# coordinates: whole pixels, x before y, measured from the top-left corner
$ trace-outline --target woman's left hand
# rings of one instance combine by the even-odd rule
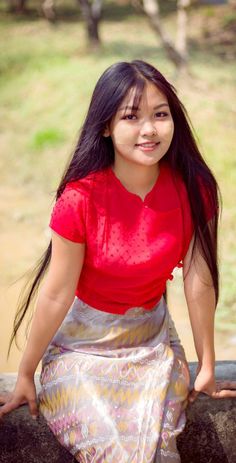
[[[200,392],[206,394],[215,399],[224,398],[231,398],[236,397],[236,381],[216,381],[215,378],[214,373],[206,369],[202,368],[198,368],[197,375],[194,384],[194,388],[190,392],[188,398],[189,402],[194,402]]]

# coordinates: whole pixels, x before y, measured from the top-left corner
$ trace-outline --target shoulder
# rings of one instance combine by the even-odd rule
[[[104,174],[99,172],[94,172],[82,178],[71,181],[66,184],[65,188],[54,205],[51,216],[50,223],[50,227],[60,235],[72,241],[79,242],[85,242],[87,216],[91,193],[94,189],[94,185],[101,183],[101,176]]]
[[[210,220],[217,212],[219,209],[218,193],[218,189],[217,184],[213,176],[208,174],[207,171],[205,173],[197,172],[193,179],[188,181],[188,186],[184,179],[183,175],[180,171],[174,170],[167,164],[166,168],[169,172],[172,178],[179,196],[182,207],[187,209],[192,210],[192,207],[197,208],[198,214],[202,213],[205,214],[206,221]]]
[[[161,163],[161,168],[163,177],[164,177],[170,181],[174,182],[178,184],[183,184],[184,186],[184,181],[182,176],[180,172],[172,167],[168,161],[164,160]]]
[[[100,188],[103,186],[105,177],[108,169],[104,169],[99,171],[89,173],[88,175],[82,178],[68,182],[65,188],[64,192],[69,193],[75,193],[75,195],[80,194],[88,197],[94,189],[95,188]]]
[[[83,203],[87,203],[94,189],[97,189],[99,184],[103,185],[102,184],[102,180],[103,172],[93,172],[82,178],[70,181],[66,185],[63,191],[56,201],[56,204],[64,204],[65,207],[69,205],[75,207]]]
[[[175,192],[181,201],[182,202],[183,201],[188,202],[188,195],[187,188],[182,175],[180,171],[177,170],[172,168],[170,164],[166,161],[165,160],[162,164],[162,174],[166,184],[168,185],[169,190],[171,190]]]

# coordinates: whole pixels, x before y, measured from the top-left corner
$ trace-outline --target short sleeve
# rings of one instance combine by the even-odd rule
[[[181,205],[182,216],[183,224],[182,248],[182,250],[181,260],[183,260],[186,255],[192,238],[194,233],[194,230],[191,209],[190,204],[186,187],[183,181],[181,180],[180,179],[178,186],[178,191],[180,199]]]
[[[212,190],[213,189],[210,190],[207,185],[207,184],[204,183],[202,179],[199,179],[200,191],[202,198],[203,201],[205,214],[207,222],[211,220],[217,214],[219,206],[218,205],[217,193],[216,192],[216,197],[213,197]]]
[[[186,187],[182,181],[178,185],[179,191],[182,211],[183,221],[183,242],[182,259],[184,259],[194,233],[194,225],[188,194]],[[218,209],[217,192],[215,198],[212,192],[203,181],[203,180],[199,178],[199,182],[200,192],[202,198],[204,211],[205,213],[205,218],[207,222],[211,220],[218,213]]]
[[[50,222],[49,224],[50,228],[61,236],[69,240],[77,243],[81,243],[85,242],[85,203],[86,197],[81,189],[76,186],[72,184],[68,184],[65,189],[61,196],[57,200],[52,211]]]

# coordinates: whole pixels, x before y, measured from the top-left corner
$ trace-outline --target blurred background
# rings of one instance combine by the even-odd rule
[[[0,7],[0,192],[0,292],[0,372],[17,371],[21,352],[14,347],[7,362],[7,349],[17,302],[25,278],[18,279],[32,268],[45,249],[50,239],[48,224],[56,188],[64,169],[65,164],[75,145],[81,124],[85,115],[93,88],[99,76],[111,64],[120,60],[144,59],[156,66],[175,86],[190,115],[203,154],[219,183],[223,200],[223,212],[220,223],[220,256],[221,294],[216,316],[216,359],[221,360],[235,360],[236,344],[236,206],[235,106],[236,46],[235,38],[236,26],[236,1],[206,0],[112,0],[10,0],[0,0]],[[169,306],[189,361],[196,358],[187,311],[184,301],[180,270],[169,286]],[[19,335],[19,346],[24,347],[24,326]]]

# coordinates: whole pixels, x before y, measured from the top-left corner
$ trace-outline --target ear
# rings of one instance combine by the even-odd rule
[[[110,130],[108,126],[107,125],[103,133],[104,138],[105,137],[109,137],[110,135]]]

